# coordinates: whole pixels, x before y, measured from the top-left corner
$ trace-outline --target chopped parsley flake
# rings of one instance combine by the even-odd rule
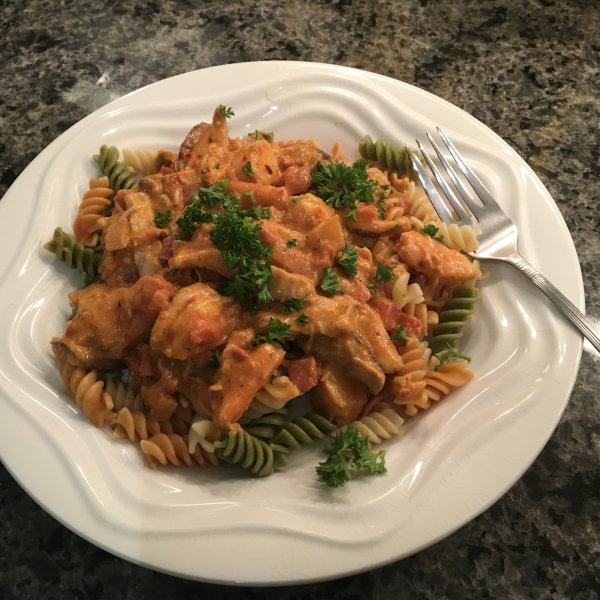
[[[257,130],[256,129],[253,133],[249,133],[248,135],[249,137],[254,135],[256,140],[264,139],[268,142],[271,142],[274,138],[274,133],[272,132],[264,132]]]
[[[304,305],[304,301],[299,298],[293,298],[285,302],[285,313],[291,313],[298,312]]]
[[[242,167],[242,171],[246,174],[249,179],[253,179],[254,175],[252,168],[252,165],[250,161],[247,161]]]
[[[306,314],[302,313],[296,320],[296,324],[297,323],[302,326],[306,326],[308,322],[308,318]]]
[[[286,244],[288,248],[295,247],[297,244],[297,240],[294,238],[292,238],[288,240]]]
[[[262,343],[270,343],[276,345],[282,345],[291,335],[291,326],[278,319],[271,317],[269,320],[267,335],[255,337],[251,341],[252,345],[258,345]]]
[[[230,106],[229,108],[224,105],[220,104],[219,107],[222,113],[226,118],[230,118],[231,116],[235,116],[235,114],[232,108]]]
[[[167,209],[165,214],[158,212],[154,218],[154,223],[158,228],[162,228],[166,227],[172,218],[172,213],[171,209]]]
[[[342,267],[348,277],[352,278],[357,275],[357,262],[359,254],[355,247],[348,244],[345,244],[342,250],[342,255],[339,261],[340,266]]]
[[[176,275],[178,275],[179,272],[178,269],[170,269],[170,268],[165,270],[165,274],[169,276]]]
[[[320,284],[322,290],[327,293],[333,294],[342,292],[339,288],[339,278],[337,274],[330,268],[324,268],[323,271],[322,278]]]
[[[376,262],[377,269],[376,270],[376,276],[375,278],[377,282],[388,282],[394,280],[395,276],[392,271],[380,263]]]
[[[209,357],[206,363],[205,364],[205,368],[217,370],[221,365],[221,362],[220,357],[218,351],[214,351]]]
[[[439,360],[439,364],[434,367],[436,372],[440,366],[448,362],[453,358],[463,359],[470,363],[472,359],[468,356],[461,354],[446,341],[446,349],[442,350],[433,356]]]
[[[374,293],[375,295],[375,288],[374,284],[369,284],[366,286],[369,291],[373,297]]]
[[[256,316],[260,311],[260,307],[257,305],[255,305],[248,308],[248,312],[249,312],[251,316]]]
[[[390,337],[392,340],[401,341],[405,344],[409,341],[406,335],[405,328],[402,326],[398,326],[394,332]]]
[[[371,204],[381,196],[383,191],[380,185],[375,181],[369,179],[366,169],[367,161],[359,160],[351,166],[341,163],[324,164],[319,161],[315,166],[312,177],[312,183],[318,186],[318,195],[330,206],[338,209],[349,208],[350,210],[347,216],[348,220],[357,221],[356,210],[359,202]]]
[[[431,223],[421,228],[422,229],[420,231],[424,234],[429,236],[441,243],[443,239],[443,235],[438,236],[436,237],[437,232],[438,234],[439,229],[432,224]]]

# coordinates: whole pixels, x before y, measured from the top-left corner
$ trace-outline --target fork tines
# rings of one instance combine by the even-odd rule
[[[494,209],[501,210],[494,199],[474,172],[467,165],[453,144],[438,126],[437,131],[460,169],[482,202],[483,206],[476,202],[471,193],[457,175],[430,134],[427,136],[441,163],[464,202],[473,215],[479,222]],[[437,190],[433,182],[427,174],[415,152],[407,148],[413,167],[433,206],[442,221],[448,224],[456,223],[460,225],[474,225],[473,220],[447,182],[420,141],[416,140],[419,149],[431,170],[435,178],[458,217],[458,222],[453,215]]]

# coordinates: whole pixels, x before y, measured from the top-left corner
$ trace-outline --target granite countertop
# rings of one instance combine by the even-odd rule
[[[0,192],[1,196],[32,159],[65,130],[98,107],[126,93],[169,76],[214,65],[255,60],[301,60],[339,64],[377,72],[421,87],[470,112],[506,140],[533,168],[554,197],[575,242],[583,272],[588,312],[600,317],[600,157],[600,39],[598,2],[578,0],[405,1],[315,0],[215,2],[195,0],[168,1],[6,0],[0,3],[2,82],[0,97]],[[189,598],[340,598],[473,599],[560,598],[592,600],[600,596],[600,356],[586,349],[570,402],[559,424],[540,456],[508,493],[483,514],[445,540],[402,561],[362,574],[331,582],[286,588],[232,588],[182,580],[133,565],[91,545],[48,516],[0,467],[0,599]]]

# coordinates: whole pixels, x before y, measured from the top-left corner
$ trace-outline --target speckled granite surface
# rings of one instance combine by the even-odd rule
[[[141,86],[185,71],[232,62],[275,59],[327,62],[367,69],[421,86],[472,113],[508,141],[528,161],[554,196],[573,236],[583,269],[588,310],[600,317],[600,99],[600,9],[597,2],[578,0],[501,1],[359,0],[202,2],[198,0],[164,1],[0,0],[0,81],[0,195],[41,150],[75,122],[112,99]],[[569,406],[546,448],[521,480],[488,511],[444,541],[405,560],[368,573],[328,583],[273,589],[231,588],[179,580],[128,563],[92,546],[53,520],[0,467],[0,599],[194,598],[319,599],[339,598],[474,599],[560,598],[592,600],[600,595],[600,358],[586,351]]]

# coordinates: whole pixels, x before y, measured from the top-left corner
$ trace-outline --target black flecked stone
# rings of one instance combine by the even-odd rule
[[[84,116],[113,99],[139,87],[179,73],[225,63],[275,59],[326,62],[361,68],[409,82],[432,92],[471,113],[503,137],[532,166],[555,199],[573,237],[583,270],[588,312],[600,316],[600,97],[600,9],[596,1],[572,0],[403,0],[315,0],[218,2],[194,0],[168,1],[4,0],[0,2],[0,160],[0,194],[4,193],[22,170],[49,143]],[[521,480],[495,505],[449,538],[407,559],[361,575],[325,583],[284,588],[235,588],[185,581],[132,565],[91,545],[56,522],[22,491],[3,467],[0,471],[0,598],[26,600],[200,598],[274,600],[384,599],[544,599],[599,600],[600,584],[600,357],[586,351],[571,400],[550,442]]]

